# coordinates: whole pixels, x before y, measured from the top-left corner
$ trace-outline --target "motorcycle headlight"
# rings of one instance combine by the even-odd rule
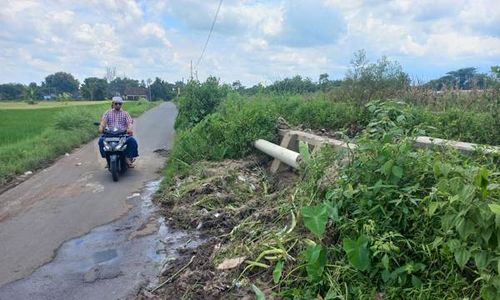
[[[110,151],[111,149],[111,147],[107,141],[104,141],[104,150],[106,151]]]
[[[124,145],[125,147],[125,141],[126,141],[125,139],[121,139],[117,146],[114,148],[118,151],[126,149],[125,148]]]

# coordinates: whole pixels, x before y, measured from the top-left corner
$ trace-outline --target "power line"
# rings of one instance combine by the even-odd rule
[[[202,59],[205,52],[215,24],[221,7],[223,0],[220,0],[217,10],[212,23],[211,26],[211,27],[202,51],[200,56],[196,64],[195,69],[197,70],[200,63]]]

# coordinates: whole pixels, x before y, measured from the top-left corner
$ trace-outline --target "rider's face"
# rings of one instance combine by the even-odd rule
[[[113,103],[113,108],[118,111],[121,110],[122,104],[123,103]]]

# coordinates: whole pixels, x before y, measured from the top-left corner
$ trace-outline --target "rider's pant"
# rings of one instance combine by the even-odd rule
[[[139,156],[138,151],[138,144],[134,137],[127,137],[126,143],[127,147],[124,151],[125,152],[125,156],[129,158],[134,158],[138,156]],[[99,139],[98,144],[101,156],[101,157],[105,158],[104,143],[104,137],[101,136]]]

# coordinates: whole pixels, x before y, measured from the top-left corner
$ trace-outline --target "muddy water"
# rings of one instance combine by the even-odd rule
[[[157,209],[151,200],[153,194],[158,188],[160,179],[147,184],[143,191],[129,196],[127,200],[131,208],[125,216],[109,224],[94,229],[84,236],[65,242],[57,251],[53,260],[49,263],[39,268],[30,276],[0,287],[0,299],[133,299],[141,286],[153,286],[157,284],[156,277],[161,269],[167,262],[175,257],[177,249],[185,247],[197,247],[199,239],[191,234],[170,230],[158,213]]]

